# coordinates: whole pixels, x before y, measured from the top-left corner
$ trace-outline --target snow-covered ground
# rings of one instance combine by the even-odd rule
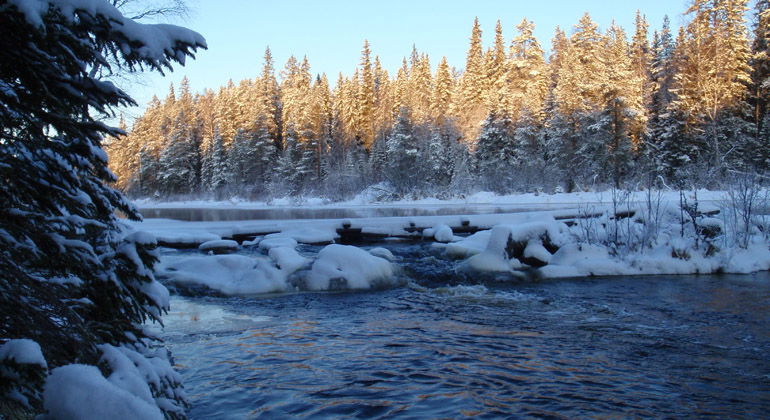
[[[147,231],[166,243],[207,243],[204,248],[225,243],[231,249],[234,243],[219,241],[237,234],[270,233],[238,246],[259,249],[261,255],[205,255],[164,257],[158,268],[160,276],[176,283],[202,285],[226,294],[251,294],[308,290],[364,289],[403,284],[397,264],[381,249],[368,252],[353,246],[329,245],[313,256],[301,256],[296,249],[299,244],[333,243],[339,238],[336,230],[347,224],[364,232],[405,236],[409,226],[424,228],[422,236],[436,241],[433,246],[437,254],[454,262],[456,274],[472,281],[502,281],[532,277],[548,278],[617,275],[747,273],[770,269],[770,254],[765,218],[754,218],[748,229],[741,225],[723,192],[697,191],[698,212],[694,221],[679,210],[679,191],[656,194],[653,207],[643,192],[618,195],[607,193],[499,196],[489,193],[480,193],[461,200],[426,200],[391,203],[387,206],[411,207],[480,204],[502,204],[540,209],[514,213],[400,217],[368,217],[352,219],[263,220],[210,222],[187,222],[164,219],[147,219],[142,222],[128,222],[132,229]],[[269,206],[265,203],[225,202],[186,202],[173,204],[181,208],[209,206],[218,209]],[[484,229],[468,237],[456,236],[452,229],[461,226],[462,222]],[[372,203],[349,202],[308,204],[340,208],[377,205]],[[614,212],[633,211],[633,217],[616,218]],[[164,207],[171,203],[138,203],[138,205]],[[691,204],[696,202],[695,193],[689,192],[686,198]]]

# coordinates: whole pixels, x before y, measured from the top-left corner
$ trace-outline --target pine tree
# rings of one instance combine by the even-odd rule
[[[199,146],[190,128],[184,111],[181,109],[175,120],[165,148],[161,153],[158,163],[159,188],[167,195],[181,194],[189,194],[194,192],[199,182],[200,161]]]
[[[298,195],[302,191],[303,178],[307,174],[306,169],[301,166],[303,163],[303,150],[293,125],[290,123],[287,127],[284,136],[284,146],[281,154],[277,161],[277,165],[275,170],[277,175],[274,179],[274,188],[276,193],[294,196]]]
[[[409,104],[408,106],[411,111],[412,120],[419,124],[427,122],[430,118],[431,96],[433,82],[431,72],[431,67],[429,59],[427,55],[420,56],[415,49],[414,54],[416,55],[414,63],[409,71]]]
[[[707,147],[703,154],[713,168],[724,168],[733,151],[740,147],[740,139],[727,139],[726,144],[717,133],[720,125],[727,121],[738,121],[730,115],[745,113],[747,87],[750,82],[749,58],[750,54],[744,18],[747,0],[694,0],[687,13],[693,17],[677,45],[677,73],[675,79],[675,105],[684,115],[688,115],[688,125],[691,131],[701,131],[703,138],[701,143]]]
[[[540,116],[525,108],[520,114],[513,127],[513,147],[516,152],[512,165],[515,169],[517,184],[525,191],[530,191],[536,188],[543,187],[548,181],[549,173],[547,165],[547,151],[545,141],[545,128]]]
[[[458,141],[460,138],[460,134],[452,124],[447,123],[436,126],[430,133],[430,137],[425,151],[426,179],[428,185],[432,188],[434,193],[446,193],[448,188],[452,185],[456,172],[456,165],[461,157],[461,152],[464,147]]]
[[[768,131],[765,122],[770,119],[770,98],[770,63],[770,0],[757,0],[755,7],[756,20],[752,50],[753,55],[751,61],[752,70],[751,99],[753,106],[753,118],[756,126],[757,140],[767,142],[769,137],[763,134]]]
[[[171,26],[148,27],[126,19],[108,1],[89,1],[88,10],[77,7],[81,2],[56,1],[34,3],[4,2],[0,10],[0,25],[9,36],[0,37],[0,193],[0,314],[0,341],[16,338],[28,338],[37,342],[47,362],[34,378],[16,375],[7,359],[0,362],[3,391],[0,416],[22,413],[27,419],[43,413],[42,386],[47,374],[70,364],[87,364],[98,374],[97,364],[107,376],[117,369],[105,353],[132,354],[137,362],[146,364],[157,381],[137,375],[129,386],[114,382],[113,395],[151,395],[147,405],[159,417],[184,418],[184,398],[177,376],[171,373],[167,353],[150,347],[157,343],[145,333],[143,322],[158,319],[168,303],[164,288],[153,278],[152,267],[157,258],[154,241],[140,234],[127,234],[115,213],[119,210],[132,219],[140,219],[137,211],[124,197],[107,184],[116,180],[107,167],[107,158],[102,149],[102,136],[117,136],[121,132],[98,121],[102,116],[113,116],[112,107],[135,104],[127,94],[110,83],[96,78],[90,71],[103,64],[105,51],[129,71],[143,67],[159,70],[169,68],[206,43],[194,32]],[[60,387],[49,383],[49,392],[84,392],[67,383]],[[48,413],[61,418],[78,416],[71,412]],[[81,413],[91,414],[88,407],[77,407]]]
[[[648,37],[649,26],[645,17],[637,10],[635,31],[630,48],[632,77],[632,81],[629,87],[629,94],[626,98],[626,103],[638,112],[630,126],[632,141],[635,150],[639,150],[643,146],[646,136],[646,127],[649,120],[649,110],[652,99],[654,85],[652,69],[652,53]]]
[[[486,74],[485,81],[486,83],[484,95],[486,108],[495,112],[502,112],[508,109],[509,94],[507,81],[509,68],[501,23],[498,19],[495,29],[495,38],[493,48],[488,52],[489,59],[485,67]]]
[[[403,108],[385,142],[385,149],[387,156],[384,171],[385,178],[395,187],[397,193],[402,194],[417,189],[420,179],[420,161],[421,153],[418,140],[411,119],[407,110]]]
[[[276,80],[272,55],[268,46],[265,51],[263,68],[260,77],[260,81],[259,85],[261,89],[259,97],[261,101],[260,109],[265,114],[265,124],[268,131],[274,142],[274,145],[279,151],[282,144],[282,132],[283,128],[282,117],[282,113],[281,94],[279,86]]]
[[[450,105],[453,86],[453,81],[449,66],[445,57],[443,57],[436,71],[435,81],[431,98],[431,113],[434,124],[439,124],[447,118]]]
[[[484,106],[485,83],[486,73],[482,43],[482,32],[477,17],[473,25],[465,68],[458,93],[453,99],[452,113],[456,118],[460,128],[466,139],[475,138],[475,134],[478,130],[478,123],[483,120],[486,114]]]
[[[496,192],[507,192],[510,187],[513,165],[516,158],[516,151],[513,134],[513,124],[509,117],[505,114],[490,113],[482,126],[481,132],[477,140],[474,157],[478,174],[484,187]]]
[[[220,133],[217,127],[211,142],[211,146],[208,155],[208,160],[207,165],[210,176],[207,187],[209,191],[214,192],[216,199],[223,199],[230,179],[231,179],[227,148],[226,148],[223,137]]]
[[[528,114],[542,121],[545,102],[549,86],[548,72],[543,51],[534,35],[534,24],[524,18],[517,28],[519,34],[513,39],[510,49],[511,62],[507,82],[511,105],[507,111],[515,121],[523,114]]]
[[[370,147],[373,140],[374,132],[373,124],[374,122],[375,92],[374,75],[371,62],[371,54],[369,44],[365,39],[361,55],[360,70],[360,80],[356,97],[355,135],[367,148]]]

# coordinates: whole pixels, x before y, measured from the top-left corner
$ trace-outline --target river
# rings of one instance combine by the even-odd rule
[[[196,293],[174,297],[163,334],[173,353],[192,405],[188,414],[194,419],[290,418],[460,418],[464,417],[627,418],[632,417],[763,418],[770,410],[770,275],[676,276],[550,280],[500,284],[481,284],[454,276],[451,263],[433,255],[426,244],[387,245],[401,259],[410,282],[404,287],[353,293],[303,293],[247,297],[227,297]],[[317,247],[302,247],[302,253],[317,253]]]

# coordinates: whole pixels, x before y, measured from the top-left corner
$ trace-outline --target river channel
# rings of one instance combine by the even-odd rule
[[[192,405],[188,413],[192,419],[301,418],[635,418],[765,418],[770,411],[770,275],[676,276],[572,279],[485,284],[454,276],[451,263],[434,255],[427,244],[388,244],[409,280],[403,287],[362,292],[304,293],[243,297],[227,297],[188,291],[174,297],[163,334],[174,355]],[[306,246],[299,251],[310,255],[318,249]]]

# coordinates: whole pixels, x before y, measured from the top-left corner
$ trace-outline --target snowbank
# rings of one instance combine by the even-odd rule
[[[698,234],[689,223],[685,225],[685,237],[680,236],[682,227],[673,215],[660,223],[658,236],[648,246],[640,242],[644,224],[638,218],[619,221],[604,216],[589,228],[593,230],[589,235],[585,230],[588,225],[568,227],[563,223],[555,220],[524,223],[516,225],[500,224],[484,235],[480,232],[461,241],[447,245],[444,251],[449,258],[465,258],[457,267],[458,272],[472,275],[491,274],[498,280],[500,274],[507,274],[510,279],[525,277],[525,271],[547,278],[630,275],[748,273],[770,269],[770,250],[767,243],[760,239],[746,248],[737,247],[724,236],[725,224],[719,219],[705,216],[698,219]],[[618,245],[608,239],[615,236],[622,241]],[[614,236],[613,228],[623,231]],[[594,238],[590,242],[586,237]]]

